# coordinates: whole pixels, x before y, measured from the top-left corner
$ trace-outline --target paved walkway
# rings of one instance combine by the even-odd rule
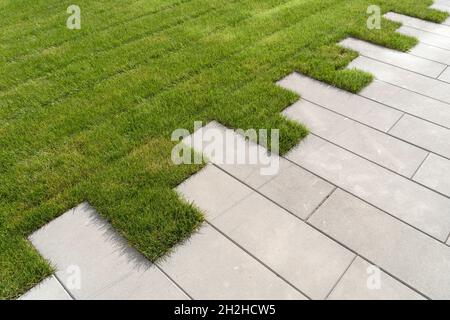
[[[184,141],[195,147],[207,131],[219,132],[238,143],[233,145],[216,140],[211,143],[223,149],[227,157],[234,157],[240,146],[272,164],[280,164],[280,172],[274,176],[262,176],[259,171],[264,165],[223,165],[215,153],[206,154],[211,161],[206,168],[179,186],[176,190],[189,201],[193,202],[206,213],[207,223],[167,259],[154,266],[132,249],[87,204],[83,204],[53,221],[29,237],[40,252],[55,265],[57,273],[21,298],[98,299],[132,298],[155,299],[450,299],[450,20],[440,25],[389,12],[385,17],[403,23],[399,32],[417,37],[421,43],[408,53],[402,53],[354,39],[345,39],[340,45],[357,50],[361,55],[348,66],[375,74],[376,80],[359,94],[351,94],[295,73],[279,81],[278,85],[301,94],[303,99],[284,111],[284,115],[309,127],[312,134],[284,157],[275,156],[214,121]],[[438,0],[433,7],[450,11],[450,0]],[[372,265],[379,267],[381,280],[374,288],[372,281],[377,272]]]

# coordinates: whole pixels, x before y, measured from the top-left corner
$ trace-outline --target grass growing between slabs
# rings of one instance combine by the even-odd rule
[[[384,12],[393,11],[440,23],[447,15],[427,8],[433,1],[413,0],[127,0],[118,5],[114,0],[91,1],[80,0],[82,30],[67,30],[65,23],[67,16],[66,9],[72,2],[56,0],[0,1],[0,192],[0,298],[15,298],[52,273],[51,268],[25,238],[32,232],[82,201],[87,201],[152,262],[164,255],[176,244],[190,235],[203,220],[202,214],[192,206],[181,201],[173,189],[202,166],[172,164],[170,156],[175,143],[170,140],[171,132],[178,128],[193,129],[194,121],[217,121],[230,128],[281,129],[281,152],[287,152],[308,134],[305,128],[282,117],[279,113],[299,97],[274,85],[277,80],[295,70],[355,93],[371,81],[370,74],[344,68],[357,54],[339,47],[335,44],[349,35],[399,50],[408,50],[417,40],[393,32],[400,25],[383,19],[381,30],[368,30],[366,26],[368,5],[379,4]]]

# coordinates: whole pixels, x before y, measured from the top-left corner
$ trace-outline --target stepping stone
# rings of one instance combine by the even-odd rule
[[[413,48],[409,51],[410,54],[415,55],[420,57],[438,62],[439,62],[446,65],[450,65],[450,51],[433,46],[422,43],[419,43]]]
[[[388,131],[401,117],[403,113],[376,102],[331,86],[297,73],[292,73],[277,83],[281,87],[295,92],[300,95],[304,99],[355,120],[382,131]]]
[[[68,293],[61,284],[54,276],[50,276],[39,284],[20,297],[19,300],[73,300]]]
[[[405,35],[417,38],[421,43],[437,47],[446,50],[450,50],[450,37],[443,36],[438,34],[422,30],[407,26],[403,26],[396,30],[398,32]]]
[[[174,249],[169,259],[160,263],[161,268],[194,299],[212,299],[217,300],[240,299],[265,300],[288,299],[302,300],[307,298],[290,286],[279,277],[249,255],[209,225],[205,225],[184,244]]]
[[[363,56],[391,64],[401,68],[416,72],[427,76],[436,78],[446,69],[446,65],[415,56],[410,54],[401,52],[371,44],[365,41],[359,40],[352,38],[348,38],[338,43],[344,47],[358,52]]]
[[[207,211],[206,218],[213,226],[292,284],[313,299],[324,299],[354,258],[354,254],[327,237],[312,228],[258,193],[253,192],[244,199],[237,202],[223,213],[221,209],[214,211]],[[189,201],[193,202],[202,209],[203,197],[210,197],[217,198],[232,185],[238,190],[244,186],[237,180],[229,176],[224,178],[222,170],[210,165],[208,175],[201,172],[194,176],[196,181],[188,180],[182,185],[182,194]],[[198,187],[202,181],[209,188],[202,193],[198,192]],[[302,188],[303,180],[299,179],[295,181],[301,190]]]
[[[450,67],[446,67],[448,68],[440,75],[438,79],[442,81],[444,81],[448,83],[450,83]]]
[[[368,58],[360,56],[354,60],[349,64],[348,68],[356,68],[371,73],[378,79],[432,98],[440,100],[447,103],[450,103],[450,84],[434,79],[409,71],[387,64]]]
[[[408,16],[392,12],[388,12],[383,16],[387,19],[397,22],[399,22],[406,26],[418,29],[440,35],[446,37],[450,37],[450,26],[439,24],[434,23]]]
[[[380,288],[375,288],[371,287],[367,284],[373,268],[377,268],[358,256],[344,275],[328,298],[331,300],[423,300],[425,298],[416,292],[382,271],[380,271]]]
[[[431,153],[415,175],[414,180],[435,190],[450,197],[450,160],[442,158]]]
[[[268,155],[267,150],[245,139],[234,131],[226,128],[216,122],[211,122],[202,129],[185,138],[184,142],[199,153],[203,151],[211,162],[244,183],[256,189],[299,217],[305,219],[311,214],[334,189],[332,185],[276,155]],[[218,213],[220,208],[224,210],[247,195],[249,191],[243,191],[241,186],[228,186],[225,172],[221,174],[224,187],[220,194],[204,196],[204,191],[210,191],[213,183],[196,186],[197,177],[200,182],[204,181],[203,177],[208,175],[211,170],[207,169],[192,177],[193,181],[188,183],[193,187],[186,191],[194,190],[203,195],[202,199],[198,199],[197,205],[206,211]],[[227,156],[236,154],[237,150],[244,150],[250,157],[278,167],[275,174],[263,176],[260,169],[265,166],[260,163],[252,164],[223,164],[221,155],[215,154],[211,150],[221,150],[222,154]],[[224,137],[224,139],[212,139],[209,143],[203,139],[214,135]],[[186,190],[182,185],[180,191],[184,194]],[[237,143],[229,143],[233,140]],[[203,148],[197,147],[203,145]]]
[[[284,113],[289,118],[304,124],[316,135],[340,146],[365,158],[375,162],[404,176],[411,177],[422,163],[427,155],[427,152],[395,138],[345,117],[318,106],[305,100],[303,100],[288,108]]]
[[[316,227],[376,264],[394,276],[416,289],[427,297],[434,299],[450,299],[450,250],[448,246],[431,238],[345,192],[338,189],[309,220]]]
[[[136,251],[128,246],[125,240],[118,235],[105,220],[100,217],[88,204],[84,203],[54,220],[34,233],[30,237],[31,242],[50,263],[56,267],[56,275],[75,299],[186,299],[187,297],[177,286],[158,269]]]
[[[390,131],[390,134],[415,144],[425,149],[450,159],[450,130],[434,124],[409,115],[405,115]]]
[[[385,169],[358,156],[315,136],[309,136],[293,150],[287,154],[287,158],[332,183],[396,217],[405,222],[442,241],[446,240],[450,230],[450,199],[436,193],[412,181]]]
[[[393,85],[382,81],[375,80],[360,92],[359,95],[366,97],[407,113],[440,125],[445,127],[450,128],[450,111],[449,104],[421,95],[416,93]]]

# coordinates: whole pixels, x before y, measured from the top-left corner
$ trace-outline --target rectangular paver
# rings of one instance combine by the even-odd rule
[[[258,188],[258,191],[279,205],[302,219],[306,219],[323,201],[334,189],[334,186],[320,178],[293,164],[283,159],[281,161],[282,164],[280,172],[271,180]]]
[[[350,63],[348,67],[362,70],[373,74],[376,78],[401,87],[445,102],[450,104],[450,84],[434,79],[409,71],[384,63],[368,58],[360,56]]]
[[[357,257],[328,298],[331,300],[423,300],[425,298],[412,289],[408,287],[379,269],[360,257]],[[372,281],[370,278],[371,276],[375,278]]]
[[[207,214],[208,218],[212,219],[219,215],[245,198],[253,191],[226,173],[209,163],[207,166],[178,186],[176,190],[189,202],[195,201],[195,205]]]
[[[292,73],[277,83],[282,87],[300,94],[303,98],[331,110],[366,124],[382,131],[387,131],[396,123],[403,113],[383,105],[365,98],[331,86],[297,73]]]
[[[296,163],[347,191],[352,193],[381,209],[427,233],[441,240],[445,240],[450,231],[450,199],[436,193],[412,181],[385,169],[358,156],[315,136],[309,136],[286,156]]]
[[[169,259],[160,263],[160,267],[178,284],[185,289],[188,294],[195,299],[297,299],[301,300],[306,298],[276,275],[210,226],[205,225],[184,244],[176,248]]]
[[[287,109],[284,113],[288,118],[295,120],[306,125],[313,133],[361,156],[377,163],[407,177],[411,177],[426,157],[428,153],[425,151],[393,137],[323,108],[304,100],[302,100]]]
[[[250,141],[234,131],[229,129],[214,121],[213,121],[183,139],[183,143],[189,146],[197,152],[206,156],[208,160],[253,187],[257,188],[271,179],[277,174],[280,167],[279,157],[268,154],[267,149],[255,143]]]
[[[405,115],[390,131],[391,134],[405,140],[415,144],[421,147],[450,159],[450,130],[434,124],[409,115]]]
[[[450,128],[450,111],[449,104],[421,95],[416,93],[393,85],[385,82],[381,81],[375,79],[372,83],[362,90],[359,94],[363,96],[374,100],[410,114],[449,128]]]
[[[354,254],[332,240],[291,215],[265,198],[258,194],[253,194],[240,203],[212,221],[214,225],[247,250],[313,299],[324,299],[354,258]]]
[[[416,18],[396,13],[392,12],[389,12],[384,15],[384,17],[390,20],[402,23],[404,25],[415,28],[430,32],[441,35],[445,37],[450,37],[450,26],[434,23]]]
[[[443,158],[433,154],[430,154],[426,161],[423,164],[415,175],[414,180],[419,182],[450,197],[450,160]]]
[[[219,167],[243,182],[259,191],[299,217],[305,219],[327,197],[334,187],[328,183],[282,158],[273,154],[269,156],[266,149],[260,146],[256,147],[254,143],[244,139],[234,131],[213,121],[204,127],[201,134],[197,131],[183,141],[192,146],[200,153],[200,148],[195,147],[201,145],[202,136],[208,138],[210,129],[219,134],[229,141],[237,141],[236,144],[224,143],[222,139],[212,140],[204,150],[210,160]],[[198,195],[193,193],[194,191],[205,196],[197,201],[198,206],[209,212],[217,213],[218,206],[224,210],[247,195],[248,191],[244,190],[242,186],[231,183],[231,179],[226,177],[226,173],[221,173],[223,183],[220,192],[216,194],[211,194],[213,182],[187,190],[183,185],[178,188],[181,193],[194,197]],[[221,149],[225,155],[234,154],[238,151],[237,144],[242,146],[238,149],[244,150],[267,163],[277,164],[279,167],[275,174],[266,176],[261,173],[261,165],[257,164],[253,165],[242,163],[221,164],[217,159],[216,155],[207,150]],[[187,185],[195,185],[196,181],[203,182],[203,177],[218,170],[207,169],[192,177]]]
[[[419,43],[413,48],[409,51],[412,54],[418,56],[438,62],[448,65],[450,65],[450,51],[440,48],[422,43]]]
[[[446,68],[446,65],[409,54],[386,48],[369,43],[368,42],[352,38],[348,38],[338,43],[343,47],[351,49],[358,52],[362,55],[373,59],[388,63],[409,70],[431,77],[437,78]]]
[[[433,299],[450,299],[450,251],[449,247],[423,234],[390,216],[343,191],[337,190],[310,219],[311,223],[318,228],[362,255],[388,272],[417,290],[426,296]]]
[[[438,79],[442,81],[444,81],[448,83],[450,83],[450,67],[448,67],[439,77]]]
[[[402,34],[414,37],[418,39],[422,43],[438,47],[443,49],[450,50],[450,37],[446,37],[441,35],[426,31],[407,26],[403,26],[396,30]]]
[[[149,299],[185,299],[186,295],[158,269],[136,251],[127,245],[126,241],[122,238],[88,204],[84,203],[62,215],[31,235],[30,240],[43,256],[51,262],[57,269],[56,274],[65,286],[76,299],[105,299],[126,298],[134,290],[134,297]],[[74,276],[80,276],[79,281],[74,281]],[[109,291],[111,287],[115,289]]]
[[[72,300],[71,296],[68,293],[61,284],[54,276],[50,276],[44,280],[36,286],[20,297],[19,300]]]

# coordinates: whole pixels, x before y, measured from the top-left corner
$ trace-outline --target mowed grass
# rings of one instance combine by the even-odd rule
[[[129,0],[118,3],[112,0],[78,0],[82,15],[82,30],[66,29],[67,8],[73,1],[49,0],[0,0],[0,298],[15,298],[52,273],[52,269],[26,239],[29,234],[82,201],[88,201],[134,246],[150,260],[155,261],[188,236],[203,222],[203,216],[195,207],[182,201],[172,189],[200,169],[200,165],[173,165],[170,158],[172,148],[177,143],[170,140],[171,132],[178,128],[193,129],[194,121],[218,121],[231,128],[276,128],[281,130],[281,152],[286,152],[307,135],[307,129],[282,117],[279,112],[299,98],[273,84],[294,69],[355,93],[371,81],[371,74],[343,69],[357,54],[337,46],[338,41],[351,36],[400,50],[408,50],[417,40],[393,32],[400,25],[383,19],[381,30],[367,30],[367,6],[374,4],[381,6],[383,12],[394,11],[438,22],[446,18],[445,14],[427,8],[433,1],[413,0]]]

